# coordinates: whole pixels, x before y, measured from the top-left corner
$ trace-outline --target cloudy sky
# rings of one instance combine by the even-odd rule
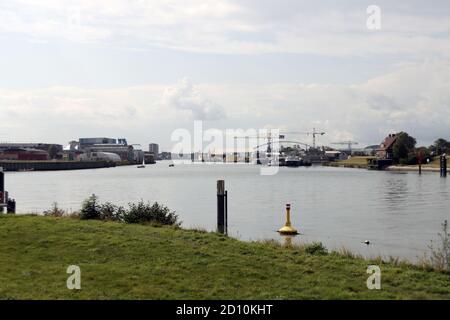
[[[204,120],[204,128],[277,128],[288,131],[307,131],[314,127],[327,132],[319,143],[350,139],[366,144],[378,143],[388,132],[406,130],[425,145],[440,137],[450,138],[450,2],[446,0],[414,1],[327,1],[273,0],[83,0],[73,1],[51,0],[2,0],[0,4],[0,141],[44,141],[64,144],[70,140],[91,136],[125,137],[132,143],[159,142],[166,150],[171,148],[170,134],[177,128],[193,129],[193,120]],[[381,29],[369,29],[367,7],[377,5],[381,10]],[[308,137],[295,137],[308,143]]]

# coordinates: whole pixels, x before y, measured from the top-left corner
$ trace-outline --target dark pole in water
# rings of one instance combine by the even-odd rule
[[[420,174],[422,174],[422,151],[419,151],[418,157],[419,173]]]
[[[16,203],[14,199],[10,200],[8,200],[7,203],[7,213],[10,214],[15,214],[16,212]]]
[[[220,233],[224,234],[226,229],[226,209],[225,211],[226,205],[226,197],[225,184],[224,180],[218,180],[217,183],[217,232]]]
[[[226,189],[225,192],[225,234],[228,235],[228,193]]]
[[[3,169],[4,168],[0,167],[0,205],[5,203],[6,201],[4,183],[4,174]],[[0,213],[3,213],[3,207],[0,207]]]
[[[447,175],[447,163],[446,154],[444,153],[440,158],[440,173],[441,177],[446,177]]]

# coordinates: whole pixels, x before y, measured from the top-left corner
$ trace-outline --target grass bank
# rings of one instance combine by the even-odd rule
[[[397,265],[348,257],[334,253],[325,255],[307,253],[303,248],[286,248],[270,243],[249,243],[211,233],[167,227],[157,227],[108,222],[36,216],[10,216],[0,215],[0,299],[336,299],[450,299],[450,275],[405,264]],[[366,286],[367,268],[371,264],[378,264],[381,268],[381,290],[368,290]],[[68,290],[66,286],[67,277],[66,270],[69,265],[78,265],[81,269],[81,290]]]
[[[358,168],[365,169],[369,166],[367,164],[367,160],[375,157],[358,157],[354,156],[356,157],[351,157],[350,159],[331,162],[324,164],[327,166],[339,167],[354,168]]]

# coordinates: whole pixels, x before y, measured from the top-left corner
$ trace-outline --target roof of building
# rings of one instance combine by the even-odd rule
[[[384,140],[381,144],[380,146],[381,150],[386,150],[390,148],[393,145],[397,138],[398,137],[397,134],[389,134]]]

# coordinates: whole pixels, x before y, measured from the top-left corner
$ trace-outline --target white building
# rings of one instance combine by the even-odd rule
[[[116,162],[120,162],[121,158],[118,154],[106,152],[87,152],[89,153],[84,153],[79,155],[78,158],[79,161],[103,161]]]

